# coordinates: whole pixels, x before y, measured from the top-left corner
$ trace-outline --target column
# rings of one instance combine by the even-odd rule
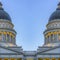
[[[10,43],[12,43],[12,36],[10,32]]]
[[[46,37],[46,45],[48,42],[48,37]]]
[[[47,37],[45,35],[44,38],[44,44],[46,44]]]
[[[11,35],[9,35],[9,41],[11,44]]]
[[[7,42],[10,42],[10,36],[11,35],[7,34]]]
[[[57,34],[55,34],[55,43],[57,40]]]
[[[49,44],[51,41],[51,36],[49,34]]]
[[[2,36],[2,31],[0,34],[0,41],[3,41]]]
[[[58,38],[58,32],[57,35],[57,40],[56,41],[60,40]]]
[[[4,41],[4,36],[2,32],[2,41]]]
[[[7,33],[6,35],[6,43],[7,41]]]
[[[12,38],[12,43],[15,44],[15,37],[13,33]]]
[[[49,35],[47,38],[47,43],[49,43]]]
[[[58,33],[56,32],[54,32],[54,38],[55,36],[54,41],[57,42],[58,38]]]
[[[51,40],[50,40],[52,43],[52,33],[51,36]]]
[[[54,33],[53,36],[53,40],[51,41],[55,42],[54,37],[55,39]]]
[[[14,37],[12,35],[12,42],[14,45]]]

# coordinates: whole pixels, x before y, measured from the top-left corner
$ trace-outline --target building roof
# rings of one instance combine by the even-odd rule
[[[0,1],[0,19],[7,20],[11,21],[11,19],[8,13],[5,11],[4,10],[2,7],[2,3]]]
[[[56,10],[57,11],[54,11],[51,15],[49,19],[49,21],[56,20],[60,19],[60,1],[58,5],[58,6]]]

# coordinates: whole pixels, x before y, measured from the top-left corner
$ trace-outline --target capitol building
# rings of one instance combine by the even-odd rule
[[[44,42],[43,46],[39,46],[36,51],[24,51],[21,46],[17,46],[16,43],[16,35],[17,33],[14,29],[14,24],[13,24],[11,19],[9,15],[4,9],[2,6],[2,4],[0,1],[0,60],[60,60],[60,2],[59,2],[57,7],[55,11],[53,12],[49,18],[48,22],[46,26],[46,30],[43,32],[44,36],[45,40],[44,38]]]

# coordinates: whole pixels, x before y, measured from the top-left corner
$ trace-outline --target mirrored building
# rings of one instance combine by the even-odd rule
[[[4,9],[2,6],[2,4],[0,1],[0,60],[60,60],[60,2],[58,3],[58,7],[56,9],[51,15],[46,26],[46,30],[44,32],[44,39],[45,37],[44,41],[44,45],[40,47],[40,45],[36,51],[24,51],[21,46],[17,46],[16,43],[16,34],[17,34],[15,30],[14,29],[14,23],[13,25],[12,20],[9,15]]]

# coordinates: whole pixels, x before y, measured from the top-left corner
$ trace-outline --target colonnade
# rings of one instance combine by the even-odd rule
[[[49,32],[46,34],[45,35],[45,43],[56,42],[60,40],[60,32],[58,31],[54,32]]]
[[[15,43],[14,40],[15,42],[15,35],[11,32],[0,32],[0,41],[8,42]]]

